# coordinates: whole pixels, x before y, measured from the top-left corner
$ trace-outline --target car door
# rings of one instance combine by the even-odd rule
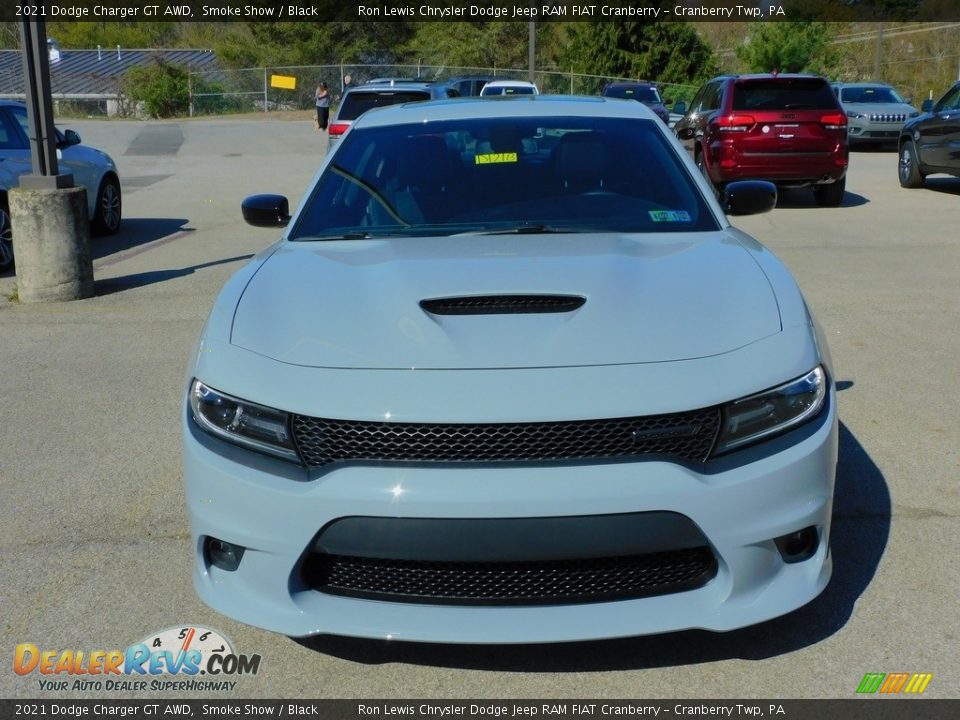
[[[946,169],[960,167],[960,83],[957,83],[939,100],[932,110],[930,115],[913,128],[913,137],[921,163],[928,168],[942,168]]]
[[[19,182],[19,176],[32,172],[32,164],[28,136],[22,129],[10,107],[0,107],[0,164],[2,181],[6,189],[18,186]]]
[[[96,152],[89,148],[78,145],[66,146],[63,134],[57,129],[57,148],[58,170],[61,174],[69,173],[73,175],[74,186],[85,186],[88,196],[88,204],[93,202],[92,193],[96,193],[99,187],[99,176],[103,166],[96,163]],[[7,108],[15,119],[20,128],[23,139],[27,144],[26,153],[28,168],[27,172],[32,171],[28,138],[29,129],[27,113],[25,108],[17,107]]]
[[[687,114],[676,124],[674,129],[677,136],[686,149],[693,155],[697,145],[702,140],[707,118],[719,107],[720,93],[720,81],[711,81],[702,87],[692,100]]]

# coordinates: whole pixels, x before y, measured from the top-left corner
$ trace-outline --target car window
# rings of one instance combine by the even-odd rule
[[[720,108],[720,95],[721,83],[715,82],[708,85],[701,101],[701,105],[698,109],[699,112],[708,112]]]
[[[936,109],[937,113],[944,110],[951,110],[960,108],[960,85],[956,85],[938,102]]]
[[[904,99],[892,88],[880,87],[858,87],[854,86],[842,88],[840,97],[841,101],[847,103],[905,103]]]
[[[425,90],[409,90],[391,91],[368,91],[348,93],[344,98],[337,116],[339,120],[353,120],[372,108],[404,103],[430,100],[430,92]]]
[[[454,120],[431,123],[354,129],[344,140],[312,192],[289,238],[294,239],[330,238],[353,233],[364,235],[454,235],[464,233],[511,231],[538,226],[575,231],[646,232],[687,232],[718,228],[716,221],[677,152],[651,120],[604,118],[507,118]]]
[[[761,80],[754,80],[734,83],[732,110],[782,110],[805,109],[832,109],[837,107],[835,94],[824,80],[816,78],[773,78]]]
[[[20,123],[20,114],[14,109],[10,111],[6,110],[0,110],[0,149],[24,149],[29,146],[24,144],[24,138],[28,136],[27,118],[24,110],[23,114],[22,123]],[[18,124],[23,128],[22,135],[18,130]]]
[[[642,102],[657,103],[661,103],[661,99],[656,89],[652,87],[636,86],[613,86],[606,91],[605,96],[610,97],[632,99]]]

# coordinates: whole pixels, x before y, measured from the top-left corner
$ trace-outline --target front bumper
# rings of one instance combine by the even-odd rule
[[[697,628],[726,631],[767,620],[805,605],[825,588],[831,573],[829,538],[837,447],[837,422],[832,388],[829,404],[816,420],[782,437],[739,452],[696,469],[662,461],[511,466],[469,464],[345,466],[309,473],[294,465],[244,451],[201,433],[184,413],[184,470],[195,557],[194,582],[201,599],[219,612],[238,620],[296,637],[323,633],[381,639],[474,643],[533,643],[621,637]],[[551,518],[648,513],[679,513],[703,533],[718,561],[716,575],[700,588],[661,596],[583,604],[492,607],[395,602],[331,595],[308,588],[300,578],[300,562],[321,528],[341,518]],[[813,525],[821,538],[814,556],[802,562],[785,563],[772,539]],[[217,538],[246,548],[238,569],[229,572],[210,565],[202,552],[205,537]]]

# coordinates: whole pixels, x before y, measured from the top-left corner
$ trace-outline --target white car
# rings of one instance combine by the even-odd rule
[[[542,96],[519,102],[460,99],[396,105],[364,113],[323,163],[292,218],[282,195],[254,196],[242,205],[248,223],[286,229],[228,282],[213,306],[185,380],[182,415],[184,478],[192,531],[194,584],[202,600],[232,618],[293,636],[327,633],[380,639],[480,643],[552,642],[629,636],[696,628],[725,631],[770,619],[804,605],[824,590],[831,573],[830,534],[838,429],[833,377],[826,343],[789,271],[770,251],[729,223],[726,214],[768,211],[776,202],[775,186],[761,181],[731,182],[721,204],[664,123],[641,103],[603,98]]]
[[[522,95],[538,95],[539,91],[536,85],[526,81],[506,80],[490,81],[484,85],[480,92],[480,97],[492,97]]]
[[[105,152],[80,144],[80,136],[70,129],[62,133],[57,130],[58,160],[60,171],[72,173],[76,184],[86,187],[89,218],[93,232],[102,235],[114,234],[120,228],[122,207],[121,187],[115,163]],[[20,176],[32,172],[31,151],[26,107],[22,103],[10,101],[0,101],[0,271],[7,270],[14,262],[12,238],[8,209],[7,190],[18,186]]]

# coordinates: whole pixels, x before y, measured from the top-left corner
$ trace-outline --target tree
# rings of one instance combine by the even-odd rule
[[[777,22],[755,23],[744,41],[736,47],[736,55],[754,72],[770,72],[774,70],[785,72],[818,71],[831,64],[831,54],[828,49],[828,27],[826,23],[813,21],[798,22]]]
[[[715,75],[717,64],[711,50],[688,23],[678,22],[628,21],[624,22],[576,23],[570,32],[570,42],[561,57],[562,68],[577,72],[618,77],[644,79],[667,83],[695,83]]]
[[[161,118],[172,117],[184,114],[189,106],[188,74],[186,70],[167,63],[160,58],[149,65],[135,67],[129,70],[124,79],[124,94],[134,102],[142,104],[149,115]]]

